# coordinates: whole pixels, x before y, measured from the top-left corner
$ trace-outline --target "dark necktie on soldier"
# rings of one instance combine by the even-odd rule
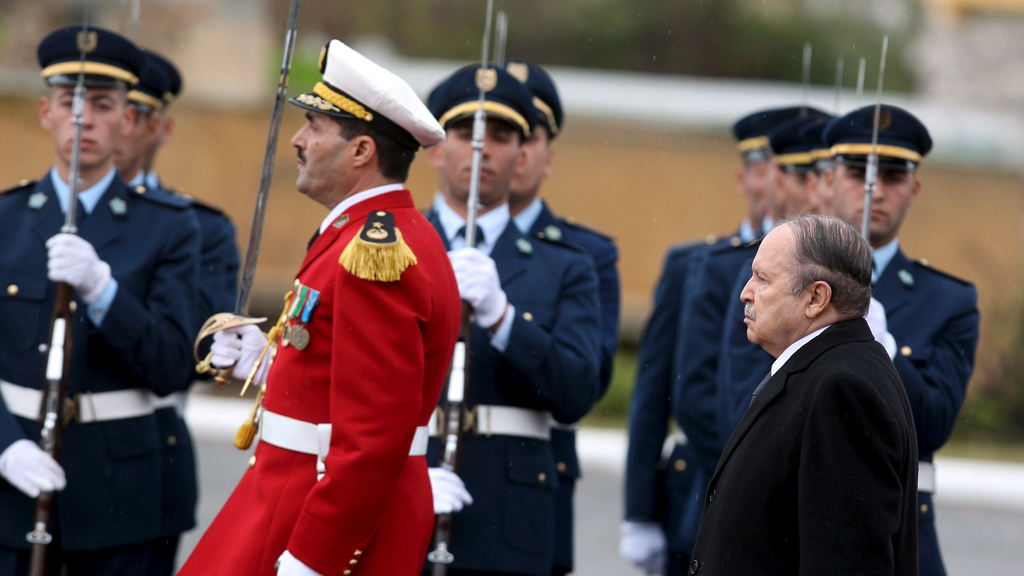
[[[484,236],[482,231],[479,226],[475,226],[476,230],[475,240],[474,245],[478,245],[485,242]],[[455,238],[465,238],[467,229],[467,228],[464,224],[457,232]]]

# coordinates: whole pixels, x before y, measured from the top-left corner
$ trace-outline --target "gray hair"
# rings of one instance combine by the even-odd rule
[[[783,220],[778,226],[789,225],[795,237],[793,256],[801,268],[790,290],[794,296],[800,294],[812,283],[822,281],[829,285],[832,291],[831,303],[839,314],[845,318],[862,317],[867,313],[871,296],[872,253],[868,243],[853,226],[836,217],[817,215],[804,215]]]

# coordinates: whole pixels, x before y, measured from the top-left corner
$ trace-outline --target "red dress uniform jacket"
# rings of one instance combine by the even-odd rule
[[[460,303],[457,285],[445,249],[435,230],[415,208],[409,192],[397,190],[355,204],[314,241],[295,280],[320,292],[320,301],[305,326],[310,336],[306,349],[280,345],[268,376],[264,408],[274,413],[308,422],[333,424],[323,479],[317,480],[316,456],[292,451],[260,441],[256,448],[254,462],[183,568],[179,575],[272,576],[275,562],[286,549],[311,568],[327,576],[418,575],[432,536],[434,513],[425,457],[408,455],[416,428],[427,424],[440,396],[459,329]],[[368,281],[348,272],[339,262],[342,251],[360,233],[369,213],[389,212],[416,260],[393,282]]]

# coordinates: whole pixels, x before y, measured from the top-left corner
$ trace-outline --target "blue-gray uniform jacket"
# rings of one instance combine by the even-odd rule
[[[474,326],[471,344],[471,372],[466,394],[466,406],[487,405],[510,406],[550,412],[560,422],[576,422],[593,404],[600,363],[600,322],[597,278],[591,257],[565,244],[523,236],[511,220],[491,250],[503,288],[515,311],[510,337],[504,353],[491,346],[488,331]],[[556,464],[550,442],[526,437],[466,434],[460,474],[475,502],[455,515],[451,550],[455,557],[453,569],[499,571],[536,576],[550,576],[553,564],[556,514],[555,493],[559,485]],[[431,439],[427,462],[436,467],[439,459],[439,442]],[[447,245],[447,238],[436,214],[427,214]]]
[[[914,416],[919,455],[922,461],[931,462],[933,453],[945,443],[952,431],[965,398],[966,390],[972,372],[979,333],[979,316],[976,291],[973,285],[945,274],[919,262],[909,260],[901,250],[897,252],[874,285],[874,296],[885,308],[889,330],[896,340],[897,352],[894,363],[906,390]],[[734,328],[727,354],[722,363],[724,382],[729,382],[722,405],[722,429],[730,432],[744,412],[754,388],[770,369],[772,357],[746,341],[741,304],[730,313],[729,322]],[[920,570],[921,576],[937,576],[945,574],[935,528],[931,494],[920,491],[918,511]],[[733,292],[737,299],[742,288],[738,280]],[[740,325],[734,322],[738,312]]]
[[[79,301],[72,323],[73,345],[69,397],[84,396],[80,402],[88,402],[88,394],[142,388],[162,397],[186,387],[193,365],[190,339],[195,331],[191,309],[198,295],[199,243],[198,222],[186,202],[159,191],[135,192],[117,175],[89,215],[80,220],[79,234],[93,246],[102,260],[109,264],[117,286],[116,295],[99,327],[86,317],[86,306]],[[71,420],[67,427],[60,461],[66,473],[67,487],[58,494],[56,519],[62,550],[93,550],[152,540],[161,535],[162,494],[159,432],[155,415],[81,424]],[[49,175],[37,183],[18,187],[0,196],[0,281],[8,288],[0,294],[0,379],[28,388],[41,389],[44,379],[46,355],[40,350],[46,339],[53,305],[55,283],[48,281],[46,240],[58,232],[65,221]],[[34,501],[0,480],[0,545],[11,548],[27,548],[25,535],[33,523]],[[39,439],[40,424],[11,414],[0,401],[0,452],[18,439]]]
[[[166,192],[188,201],[198,220],[201,242],[200,261],[199,298],[193,306],[193,325],[196,330],[214,313],[234,311],[237,293],[237,278],[239,266],[239,255],[235,240],[235,228],[229,218],[220,210],[164,186],[161,181],[160,188]],[[175,536],[194,527],[198,493],[193,442],[184,419],[177,408],[160,408],[156,412],[161,442],[163,501],[163,525],[162,536]],[[205,357],[212,339],[207,339],[200,351],[200,358]]]
[[[600,369],[594,400],[595,404],[605,393],[610,383],[614,357],[617,348],[620,304],[620,285],[617,267],[618,251],[611,238],[564,218],[557,218],[545,202],[541,201],[542,209],[530,230],[530,234],[556,241],[563,241],[584,250],[593,259],[599,283],[599,300],[601,316]],[[560,481],[556,497],[558,511],[556,533],[555,567],[568,571],[573,570],[573,495],[575,482],[581,475],[575,444],[576,437],[575,430],[554,428],[551,434],[551,443],[555,455]]]
[[[707,242],[681,244],[669,249],[655,294],[653,310],[644,331],[639,352],[637,378],[633,387],[629,416],[629,430],[625,485],[625,520],[639,522],[660,522],[664,527],[670,551],[687,555],[692,551],[700,518],[700,503],[704,495],[694,493],[693,487],[702,475],[700,467],[696,463],[693,447],[688,443],[676,443],[667,462],[662,463],[662,451],[669,429],[671,391],[679,331],[686,321],[681,317],[691,257],[697,252],[711,248]],[[717,240],[711,236],[711,244]]]

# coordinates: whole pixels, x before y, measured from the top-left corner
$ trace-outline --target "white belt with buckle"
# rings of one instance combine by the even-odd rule
[[[76,411],[75,420],[81,424],[124,419],[150,415],[154,413],[151,391],[143,389],[129,389],[125,390],[102,392],[83,392],[73,398]],[[4,381],[0,381],[0,392],[8,409],[12,414],[28,419],[38,421],[41,415],[43,396],[43,392]]]
[[[332,424],[316,424],[273,413],[264,409],[260,417],[260,440],[269,444],[292,451],[317,456],[318,481],[325,472],[324,460],[329,449]],[[422,456],[426,454],[428,442],[428,427],[421,426],[416,429],[409,451],[409,456]]]
[[[151,400],[154,410],[158,410],[166,408],[174,408],[179,417],[183,415],[186,407],[187,394],[183,391],[179,391],[162,397],[153,394]]]
[[[936,490],[936,474],[934,464],[931,462],[919,461],[918,487],[918,491],[925,493],[934,494]]]
[[[550,431],[554,421],[549,412],[509,406],[477,405],[472,410],[472,417],[473,431],[478,435],[488,436],[495,435],[523,437],[550,441]],[[437,437],[442,435],[441,424],[444,415],[439,407],[431,416],[428,423],[429,437]],[[559,425],[563,429],[571,425]]]

